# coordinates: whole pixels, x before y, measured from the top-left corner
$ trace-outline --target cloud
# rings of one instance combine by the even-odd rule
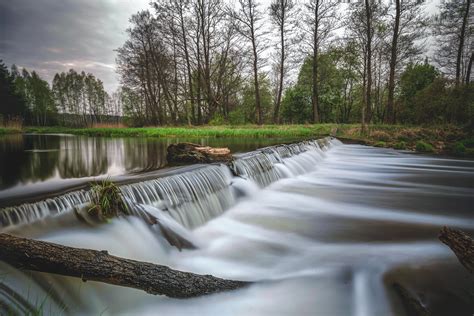
[[[56,72],[66,71],[70,68],[80,71],[91,72],[103,81],[107,90],[112,91],[118,86],[118,80],[115,70],[115,50],[122,45],[126,38],[125,30],[128,26],[128,18],[137,11],[148,7],[149,0],[49,0],[0,0],[0,57],[8,64],[14,64],[36,71],[46,79],[50,81]]]

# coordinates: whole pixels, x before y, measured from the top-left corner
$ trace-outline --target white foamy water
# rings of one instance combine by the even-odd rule
[[[176,179],[175,186],[182,188],[190,181],[199,187],[201,203],[190,203],[191,191],[181,192],[189,203],[176,215],[182,197],[169,187],[170,196],[162,197],[167,188],[160,188],[154,200],[136,200],[165,226],[197,245],[197,249],[180,251],[170,246],[154,227],[150,227],[138,218],[118,219],[98,229],[77,228],[46,233],[42,239],[62,244],[108,251],[115,255],[167,265],[173,268],[193,272],[256,282],[247,288],[193,299],[181,300],[149,295],[141,291],[47,275],[47,280],[67,306],[69,314],[193,315],[404,315],[405,311],[392,288],[388,276],[406,275],[397,271],[414,270],[420,291],[427,291],[420,285],[424,279],[443,279],[430,271],[450,266],[445,278],[451,279],[452,293],[468,292],[462,280],[470,278],[450,251],[436,239],[440,226],[449,225],[473,233],[474,162],[434,158],[404,154],[391,150],[333,143],[323,150],[314,144],[304,144],[305,148],[285,148],[259,153],[259,159],[250,158],[240,161],[241,176],[234,178],[215,169],[216,175]],[[9,270],[16,292],[26,294],[28,283],[20,272]],[[436,296],[426,292],[423,297],[428,305],[433,303]],[[157,183],[141,183],[141,188],[154,189]],[[459,294],[461,303],[452,299],[444,303],[462,305],[463,297]],[[209,214],[208,205],[220,212]],[[194,210],[200,215],[185,215]],[[215,179],[211,184],[204,179]],[[218,198],[224,188],[224,197]]]

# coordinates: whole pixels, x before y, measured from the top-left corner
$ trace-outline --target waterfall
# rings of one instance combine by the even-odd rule
[[[120,186],[120,190],[128,203],[132,205],[147,205],[169,213],[171,217],[186,228],[194,228],[221,214],[235,203],[238,196],[237,191],[241,193],[245,191],[240,183],[238,188],[232,188],[232,173],[241,178],[254,182],[260,187],[264,187],[282,178],[296,176],[313,170],[331,146],[340,143],[334,139],[327,138],[313,141],[305,141],[292,144],[267,147],[259,150],[240,155],[236,155],[234,160],[229,166],[223,165],[208,165],[194,170],[168,176]],[[71,211],[78,206],[90,202],[91,198],[89,192],[84,189],[34,203],[27,203],[17,206],[13,206],[0,209],[0,228],[31,223],[52,216]]]
[[[78,205],[89,202],[91,199],[89,192],[84,190],[79,190],[41,201],[33,203],[27,203],[17,206],[7,207],[0,210],[0,227],[4,227],[30,223],[40,219],[66,212],[71,211]]]
[[[261,187],[265,187],[281,178],[295,176],[311,171],[324,156],[324,152],[328,150],[331,146],[339,144],[334,140],[325,137],[325,139],[313,141],[305,141],[293,144],[268,147],[239,156],[231,166],[235,174],[244,178],[253,180]]]
[[[234,203],[234,199],[230,189],[231,175],[227,167],[222,166],[210,166],[194,171],[163,178],[156,179],[128,185],[122,186],[121,190],[125,198],[130,202],[138,204],[150,205],[162,210],[168,211],[175,220],[188,228],[192,228],[201,225],[216,216],[220,214]]]

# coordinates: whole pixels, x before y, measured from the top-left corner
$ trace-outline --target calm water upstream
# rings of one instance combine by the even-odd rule
[[[109,176],[116,176],[159,169],[166,165],[166,149],[169,144],[184,141],[219,147],[229,147],[234,153],[247,152],[262,147],[297,140],[291,139],[269,138],[265,139],[249,138],[215,138],[209,137],[199,138],[113,138],[63,135],[12,135],[0,136],[0,207],[8,203],[15,198],[15,204],[23,196],[29,196],[38,193],[60,190],[67,186],[76,186]]]
[[[118,314],[139,315],[352,315],[356,316],[407,315],[404,305],[393,285],[397,283],[416,294],[435,315],[474,315],[474,277],[463,268],[449,249],[437,240],[438,229],[446,225],[474,234],[474,161],[437,158],[357,145],[344,145],[332,139],[326,145],[308,142],[292,146],[275,147],[237,158],[232,168],[240,177],[234,177],[227,166],[207,166],[173,176],[124,185],[120,188],[127,200],[159,218],[171,230],[194,243],[198,249],[180,251],[170,245],[155,227],[150,227],[139,218],[117,219],[106,225],[93,227],[65,220],[75,203],[86,202],[88,198],[77,191],[54,200],[1,209],[0,230],[71,246],[101,250],[107,249],[111,254],[165,265],[182,270],[234,279],[256,281],[253,285],[240,290],[185,300],[148,295],[141,291],[45,274],[21,272],[4,264],[0,264],[0,314],[10,308],[20,313],[40,307],[48,314],[114,315]],[[82,138],[63,136],[26,136],[2,141],[1,176],[4,191],[59,179],[83,177],[155,168],[163,164],[163,149],[170,140]],[[279,142],[275,139],[262,142],[219,139],[204,142],[244,151]]]

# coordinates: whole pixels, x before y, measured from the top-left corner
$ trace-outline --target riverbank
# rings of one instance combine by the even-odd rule
[[[426,153],[451,155],[459,157],[474,157],[474,139],[471,131],[458,126],[448,125],[429,127],[423,127],[396,125],[371,125],[366,133],[362,133],[360,124],[309,124],[305,125],[266,125],[262,126],[252,125],[236,126],[162,127],[127,128],[75,128],[53,127],[27,127],[22,130],[27,133],[58,133],[91,136],[122,137],[223,137],[284,138],[313,138],[331,135],[348,142],[355,142],[373,146],[415,151]]]
[[[22,131],[21,129],[13,128],[8,128],[0,127],[0,135],[13,134],[21,133]]]
[[[470,158],[474,157],[474,140],[473,131],[459,126],[447,125],[428,127],[422,127],[395,125],[371,125],[368,132],[362,134],[360,125],[344,125],[339,127],[336,136],[344,141],[351,142],[357,142],[363,144],[377,147],[392,148],[400,150],[409,150],[423,153],[445,155]]]
[[[315,125],[269,125],[259,126],[255,125],[235,126],[203,126],[195,127],[191,126],[173,127],[154,127],[132,128],[85,128],[81,129],[57,127],[28,127],[23,130],[28,133],[60,133],[91,136],[126,137],[223,137],[260,137],[264,138],[277,137],[312,137],[316,135],[328,135],[337,124],[319,124]]]

